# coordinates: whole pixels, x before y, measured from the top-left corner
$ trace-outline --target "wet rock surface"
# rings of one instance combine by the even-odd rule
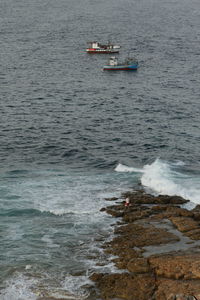
[[[180,197],[174,196],[161,196],[155,197],[142,191],[127,192],[123,196],[124,198],[129,197],[130,201],[130,206],[125,208],[124,201],[112,205],[102,209],[114,217],[120,218],[121,224],[116,226],[113,240],[103,244],[104,252],[115,256],[113,262],[119,270],[119,273],[105,274],[94,274],[90,277],[95,283],[98,289],[100,299],[110,300],[115,299],[140,300],[200,300],[200,206],[190,211],[182,207],[188,201]]]

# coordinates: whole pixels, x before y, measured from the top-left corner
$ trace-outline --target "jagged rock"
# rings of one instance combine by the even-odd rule
[[[106,211],[106,208],[101,208],[100,210],[101,212]]]
[[[137,273],[146,273],[150,271],[150,267],[147,259],[145,258],[135,258],[137,259],[132,259],[128,262],[127,267],[127,268],[130,272]]]
[[[199,221],[200,221],[200,213],[198,212],[196,213],[195,211],[193,214],[194,220]]]
[[[106,201],[115,201],[119,199],[116,197],[112,197],[110,198],[105,198]]]
[[[106,212],[114,217],[123,217],[124,213],[124,211],[119,211],[111,209],[106,209]]]
[[[113,261],[118,268],[121,269],[127,269],[127,266],[128,264],[132,259],[141,258],[141,251],[137,251],[131,248],[115,248],[115,251],[113,252],[114,249],[112,249],[111,253],[115,255],[118,255],[118,258],[113,259]]]
[[[168,214],[170,216],[176,216],[189,217],[193,217],[194,214],[192,214],[194,213],[183,208],[178,207],[174,207],[171,206],[167,207],[166,212],[166,214]]]
[[[150,300],[153,292],[155,288],[155,281],[153,277],[148,275],[132,275],[128,273],[121,274],[106,274],[98,278],[96,282],[97,287],[101,290],[101,297],[105,300],[109,300],[113,298],[121,298],[127,300],[136,300],[134,299],[143,300]],[[94,279],[91,277],[92,281]]]
[[[152,207],[151,210],[155,212],[157,212],[164,211],[168,209],[168,206],[166,205],[156,205]]]
[[[178,296],[177,294],[175,299],[178,300],[188,300],[188,297],[182,294],[178,294]]]
[[[200,238],[200,228],[192,230],[191,230],[185,233],[185,235],[189,237],[190,239],[195,240],[199,240]]]
[[[48,297],[44,296],[46,297],[40,297],[36,299],[39,300],[66,300],[66,298],[59,298],[55,297],[57,298],[53,297]]]
[[[161,219],[168,218],[168,219],[172,217],[194,217],[194,214],[190,211],[188,211],[185,209],[175,206],[158,205],[151,208],[151,213],[153,216],[153,213],[158,215],[155,215],[154,218],[157,219]]]
[[[175,279],[179,280],[181,279],[190,280],[195,279],[200,279],[200,254],[186,255],[187,254],[180,255],[176,255],[173,254],[169,255],[162,255],[158,257],[150,257],[149,259],[149,263],[151,268],[154,269],[156,276],[161,276],[165,278]]]
[[[176,295],[172,294],[170,294],[168,298],[167,296],[167,300],[195,300],[197,299],[193,296],[189,296],[181,294]]]
[[[181,280],[174,280],[162,278],[162,279],[157,280],[157,290],[156,290],[154,295],[154,299],[159,300],[173,299],[174,298],[169,299],[170,295],[172,298],[174,294],[176,300],[176,295],[180,295],[181,294],[187,296],[199,294],[200,281],[198,280],[189,280],[185,281]]]
[[[183,197],[177,196],[172,196],[164,195],[160,195],[157,197],[160,201],[160,203],[171,204],[183,204],[188,202],[188,200],[181,198]]]
[[[200,254],[198,246],[195,241],[190,247],[191,240],[182,239],[181,234],[179,243],[179,237],[170,232],[170,221],[166,222],[166,219],[170,220],[175,227],[184,235],[194,240],[200,240],[200,205],[191,211],[179,207],[179,204],[183,204],[189,201],[177,196],[167,196],[163,195],[156,197],[146,194],[142,191],[124,193],[124,197],[129,197],[131,206],[126,209],[123,203],[118,204],[107,207],[104,211],[110,214],[114,217],[121,217],[124,225],[118,225],[115,231],[115,236],[111,242],[105,243],[103,247],[105,252],[117,256],[112,260],[118,268],[128,270],[130,273],[110,274],[93,274],[91,278],[100,290],[102,299],[107,300],[115,299],[134,300],[200,300]],[[187,243],[192,250],[188,253],[179,251],[166,254],[158,254],[150,256],[153,252],[152,251],[164,248],[167,249],[169,243],[169,249],[173,249],[173,243],[180,247],[182,243]],[[159,246],[157,247],[150,247],[148,259],[143,256],[145,246]],[[146,249],[145,255],[147,255]]]
[[[182,198],[183,197],[176,196],[160,195],[157,197],[155,197],[149,194],[147,194],[143,191],[135,191],[133,192],[128,192],[123,194],[124,198],[129,197],[131,203],[148,204],[183,204],[188,202],[189,201]]]
[[[187,217],[170,217],[170,219],[174,225],[178,228],[179,231],[184,232],[190,231],[195,229],[199,229],[200,227],[199,228],[199,223],[191,218]]]
[[[161,244],[179,240],[179,238],[175,235],[162,228],[157,228],[154,226],[149,224],[148,226],[143,226],[138,224],[132,223],[131,223],[127,225],[121,226],[115,230],[115,233],[120,234],[122,235],[115,237],[111,243],[113,247],[117,243],[119,247],[119,245],[129,247],[140,247],[152,245],[159,245]]]
[[[172,294],[170,294],[167,298],[166,300],[176,300],[176,295]]]
[[[200,204],[196,205],[194,209],[191,211],[196,212],[200,212],[200,205],[198,205]]]
[[[145,218],[149,216],[151,211],[149,210],[151,209],[147,209],[145,210],[133,212],[129,212],[123,215],[123,220],[126,222],[133,222],[140,219]]]
[[[94,281],[100,281],[104,275],[105,274],[99,273],[93,273],[90,277],[91,280]]]

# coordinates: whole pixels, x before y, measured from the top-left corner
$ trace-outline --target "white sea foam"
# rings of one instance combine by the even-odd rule
[[[69,299],[73,299],[78,300],[85,299],[89,296],[89,292],[87,288],[85,290],[84,286],[92,286],[93,284],[93,283],[89,278],[88,280],[88,276],[76,276],[68,275],[62,283],[62,287],[65,291],[66,290],[71,293],[71,297],[73,296],[74,297]]]
[[[41,213],[48,212],[57,216],[60,216],[68,214],[88,216],[86,214],[95,214],[98,212],[101,216],[100,209],[104,204],[104,198],[118,194],[124,189],[122,185],[120,189],[120,184],[113,182],[112,186],[112,178],[109,173],[107,176],[95,175],[82,176],[78,175],[63,174],[63,176],[57,176],[57,173],[53,174],[50,171],[49,174],[45,176],[41,173],[39,178],[32,177],[30,172],[30,178],[18,185],[9,186],[11,192],[15,191],[20,199],[17,204],[19,208],[23,209],[25,208],[40,211]]]
[[[55,287],[51,288],[42,284],[39,279],[27,277],[26,275],[17,272],[11,279],[7,280],[5,289],[1,290],[0,297],[1,300],[35,300],[39,298],[37,297],[43,295],[46,297],[52,297],[58,299],[83,300],[87,298],[89,294],[88,288],[84,288],[84,285],[93,285],[93,282],[89,280],[87,276],[72,276],[70,275],[66,277],[59,287]]]
[[[144,166],[144,172],[141,178],[141,183],[145,186],[151,189],[159,194],[176,195],[180,196],[193,202],[199,205],[200,201],[200,189],[199,185],[200,179],[199,177],[191,176],[186,175],[180,172],[175,171],[170,163],[157,159],[154,163]]]
[[[28,278],[22,274],[17,273],[14,277],[6,282],[6,288],[1,291],[0,299],[3,300],[27,300],[27,299],[31,300],[35,300],[37,299],[37,295],[32,291],[32,287],[37,283],[36,279],[32,279]]]
[[[67,214],[74,215],[72,214],[77,215],[75,214],[80,215],[84,215],[91,214],[91,210],[84,211],[78,210],[69,209],[65,209],[59,208],[61,209],[50,209],[46,208],[46,209],[41,210],[41,212],[49,212],[54,215],[59,216],[65,215]],[[96,212],[96,211],[97,210],[93,211]]]
[[[33,267],[30,265],[26,265],[25,268],[25,270],[29,270]]]
[[[143,172],[143,170],[138,168],[130,167],[127,166],[120,163],[119,163],[115,169],[115,171],[120,172],[137,172],[135,173],[139,172],[139,173]]]
[[[54,243],[52,238],[48,235],[44,235],[41,239],[41,241],[45,242],[47,247],[52,248],[58,248],[61,246],[59,245]]]
[[[83,280],[78,276],[72,276],[70,280],[68,277],[69,291],[66,284],[66,289],[60,288],[60,283],[63,279],[63,272],[73,272],[73,268],[78,272],[84,272],[88,269],[93,270],[94,265],[101,257],[101,253],[92,259],[87,258],[92,256],[90,246],[96,243],[96,237],[105,237],[108,232],[114,229],[109,225],[114,222],[113,218],[104,212],[99,211],[105,204],[105,197],[121,196],[121,190],[125,190],[123,182],[120,182],[119,176],[115,176],[111,173],[101,175],[95,174],[81,175],[75,174],[64,174],[58,177],[57,173],[48,172],[39,176],[33,176],[31,172],[26,178],[8,185],[8,189],[11,194],[15,193],[19,197],[17,203],[11,201],[8,203],[18,210],[21,210],[25,217],[19,217],[17,225],[10,223],[12,236],[15,237],[19,235],[21,248],[15,247],[9,247],[5,252],[4,257],[17,257],[13,264],[15,266],[24,258],[24,269],[25,275],[15,276],[7,282],[2,282],[6,286],[4,290],[1,290],[0,300],[35,300],[42,293],[49,296],[61,295],[60,298],[67,299],[83,299],[88,292],[88,290],[81,287]],[[29,222],[28,216],[32,219],[32,217],[35,212],[37,217],[35,222]],[[35,276],[34,272],[37,272],[36,277],[38,282],[27,276],[26,275]],[[47,281],[50,280],[47,287],[45,277],[47,272]],[[109,261],[107,269],[113,268]],[[54,285],[54,279],[55,273],[57,282]],[[50,268],[52,261],[54,261],[54,265]],[[80,291],[78,283],[80,279]],[[5,234],[5,242],[7,242]]]
[[[175,170],[175,167],[184,167],[185,163],[181,161],[172,162],[172,163],[158,159],[156,159],[153,163],[145,165],[142,169],[131,167],[126,166],[119,164],[115,169],[115,171],[120,172],[134,172],[132,173],[138,172],[142,173],[140,180],[143,186],[149,189],[156,194],[177,195],[189,200],[194,203],[200,204],[200,176],[193,175],[193,176],[184,174],[183,172]]]
[[[186,164],[182,161],[178,160],[176,161],[171,164],[178,166],[184,166]]]
[[[147,165],[144,166],[144,172],[141,178],[141,183],[145,186],[160,194],[164,194],[173,195],[177,194],[178,188],[177,184],[173,181],[173,177],[174,177],[170,169],[170,167],[167,163],[160,161],[162,160],[157,159],[154,163]]]

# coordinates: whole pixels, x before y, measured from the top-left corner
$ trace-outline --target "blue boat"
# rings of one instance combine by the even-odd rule
[[[108,71],[117,71],[121,70],[130,71],[134,71],[138,69],[138,61],[136,59],[132,58],[128,58],[123,62],[119,63],[117,58],[114,56],[110,57],[110,58],[108,62],[108,65],[105,65],[103,68],[103,70]]]

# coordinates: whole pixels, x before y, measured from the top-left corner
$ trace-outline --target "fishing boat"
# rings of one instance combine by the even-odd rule
[[[128,58],[123,62],[118,62],[118,60],[115,56],[111,56],[109,60],[107,66],[106,64],[103,68],[103,70],[112,71],[117,71],[122,70],[129,71],[133,71],[138,69],[138,61],[136,59],[132,58]]]
[[[89,42],[88,48],[86,49],[87,53],[101,53],[106,54],[119,53],[120,46],[111,44],[112,43],[105,44],[101,44],[95,41],[96,42]]]

